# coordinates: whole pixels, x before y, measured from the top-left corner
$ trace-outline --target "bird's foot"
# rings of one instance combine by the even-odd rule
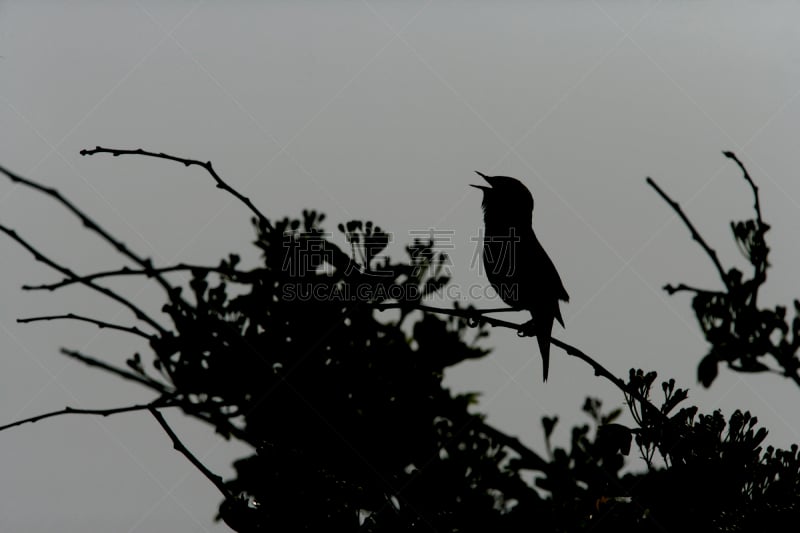
[[[517,332],[518,336],[523,337],[530,337],[535,336],[537,332],[534,318],[521,325]]]

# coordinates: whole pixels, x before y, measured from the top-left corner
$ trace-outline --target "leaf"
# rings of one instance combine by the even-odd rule
[[[559,419],[558,416],[549,417],[543,416],[541,421],[543,429],[545,434],[545,438],[549,438],[552,434],[557,423]]]
[[[716,378],[718,374],[718,361],[715,355],[709,354],[702,359],[698,366],[698,381],[706,388],[710,387],[713,382]]]
[[[631,446],[632,436],[631,429],[621,424],[612,423],[603,425],[598,428],[597,441],[598,446],[604,452],[608,454],[613,454],[618,452],[624,455],[629,455]]]

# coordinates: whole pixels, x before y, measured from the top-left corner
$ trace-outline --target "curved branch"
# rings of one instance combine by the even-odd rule
[[[61,320],[63,319],[83,321],[97,325],[101,329],[107,328],[130,333],[139,336],[148,340],[153,340],[155,336],[147,334],[135,326],[131,327],[120,325],[70,313],[65,314],[21,318],[16,318],[17,323],[31,323],[40,321]]]
[[[699,233],[682,209],[679,204],[671,199],[656,183],[651,177],[647,177],[646,181],[670,206],[682,220],[690,232],[692,237],[704,250],[714,264],[725,286],[729,288],[729,285],[726,274],[718,258],[716,251],[709,246]]]
[[[34,423],[49,418],[58,416],[75,414],[82,415],[94,415],[106,417],[112,415],[122,413],[146,410],[150,410],[156,407],[168,407],[177,406],[177,404],[169,401],[171,399],[162,397],[148,404],[136,404],[124,407],[105,409],[80,409],[69,407],[60,410],[48,412],[0,426],[0,431],[2,431],[29,423]]]
[[[663,419],[669,419],[665,414],[637,391],[628,386],[625,382],[616,376],[587,354],[575,347],[551,336],[551,344],[561,348],[569,355],[580,359],[588,364],[593,368],[595,375],[603,377],[610,381],[624,393],[634,398],[647,408],[655,412]],[[524,325],[490,317],[477,313],[473,310],[461,309],[450,309],[440,308],[424,305],[410,305],[406,303],[384,303],[373,306],[379,310],[399,308],[417,310],[465,318],[473,321],[478,324],[486,323],[493,326],[513,329],[519,332],[526,331]]]
[[[197,457],[192,454],[175,433],[155,406],[150,406],[149,410],[153,416],[171,439],[174,449],[182,454],[208,479],[214,484],[226,499],[232,499],[233,496],[226,486],[222,477],[209,470]]]
[[[729,151],[723,151],[724,156],[735,161],[738,166],[742,170],[744,179],[748,182],[752,190],[754,198],[754,207],[759,223],[763,225],[763,221],[761,213],[759,195],[759,190],[749,173],[743,164],[733,152]]]
[[[97,146],[93,149],[86,149],[79,151],[82,156],[89,156],[101,153],[107,153],[117,157],[121,155],[139,155],[174,161],[182,164],[188,167],[194,165],[199,166],[206,170],[216,183],[216,187],[229,193],[240,201],[257,216],[260,222],[267,228],[271,230],[273,229],[272,225],[264,214],[253,204],[251,200],[226,183],[217,173],[214,169],[210,161],[204,162],[197,160],[178,157],[163,153],[159,153],[148,151],[141,149],[114,149]]]
[[[764,234],[770,227],[763,222],[760,206],[759,190],[746,168],[734,153],[730,151],[724,151],[723,155],[736,163],[742,171],[744,179],[749,183],[754,197],[754,209],[756,214],[758,226],[758,235],[766,248],[766,243],[764,239]],[[765,282],[768,263],[765,256],[763,261],[753,262],[754,271],[753,288],[753,304],[756,301],[761,283]]]

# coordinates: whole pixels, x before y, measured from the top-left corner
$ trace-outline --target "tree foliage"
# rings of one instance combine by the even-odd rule
[[[426,297],[448,284],[446,259],[429,239],[408,244],[406,259],[396,262],[383,255],[390,236],[372,222],[351,221],[338,225],[340,239],[325,231],[323,214],[305,210],[299,219],[270,220],[215,172],[211,164],[140,150],[98,149],[82,152],[155,157],[204,168],[222,190],[234,195],[252,212],[260,264],[244,270],[236,253],[211,266],[179,264],[159,267],[129,249],[58,192],[0,168],[7,177],[55,199],[135,265],[114,271],[78,274],[53,261],[8,226],[0,230],[65,277],[61,281],[27,288],[53,290],[79,283],[130,308],[140,322],[134,329],[72,314],[22,319],[76,319],[148,338],[153,358],[133,354],[124,369],[71,350],[65,354],[152,389],[156,396],[151,404],[106,410],[82,410],[85,415],[148,409],[180,450],[223,494],[218,516],[236,531],[523,531],[672,531],[687,528],[709,531],[778,531],[800,514],[800,456],[796,445],[785,451],[763,446],[767,432],[748,411],[736,411],[727,419],[718,411],[706,414],[686,402],[688,395],[672,378],[660,382],[655,373],[633,368],[625,380],[612,375],[590,356],[561,342],[554,344],[592,365],[596,373],[620,388],[634,423],[630,428],[620,422],[620,409],[606,411],[599,400],[587,397],[582,408],[589,422],[573,428],[567,444],[552,443],[557,417],[542,418],[547,454],[541,455],[488,424],[482,415],[473,413],[474,395],[453,393],[442,384],[445,368],[489,354],[476,343],[494,326],[519,327],[470,308],[435,309],[425,305]],[[736,269],[726,270],[677,203],[648,177],[648,182],[680,216],[720,273],[724,290],[705,290],[682,284],[664,289],[694,293],[693,308],[710,347],[698,366],[699,381],[711,387],[721,362],[740,372],[776,371],[800,384],[797,357],[800,303],[795,301],[795,317],[789,324],[785,308],[759,309],[756,292],[766,280],[768,249],[756,185],[734,154],[724,154],[740,165],[754,196],[755,219],[731,224],[734,237],[754,270],[749,279]],[[203,466],[167,425],[159,410],[176,408],[215,427],[220,436],[249,443],[254,453],[235,462],[236,478],[223,481]],[[104,277],[145,276],[164,287],[164,316],[150,317],[126,297],[102,285]],[[164,273],[186,271],[191,277],[186,288],[169,283]],[[46,417],[79,412],[65,410],[10,424],[1,429]]]

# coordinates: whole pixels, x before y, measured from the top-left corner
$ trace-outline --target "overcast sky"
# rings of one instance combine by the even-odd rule
[[[747,266],[730,237],[728,221],[752,216],[752,197],[737,168],[720,151],[735,150],[759,183],[765,219],[771,224],[772,266],[762,302],[789,306],[797,291],[800,184],[796,176],[800,110],[800,4],[793,2],[699,1],[573,1],[488,3],[436,1],[378,2],[0,2],[0,165],[58,188],[141,253],[164,265],[181,261],[213,263],[232,250],[255,262],[248,213],[200,171],[156,160],[79,156],[79,150],[97,145],[148,149],[213,161],[219,173],[274,218],[297,214],[307,206],[327,212],[331,231],[340,220],[371,219],[393,234],[395,255],[416,231],[447,231],[456,287],[485,286],[486,280],[472,263],[481,217],[473,170],[520,177],[536,196],[534,227],[561,274],[572,300],[562,308],[567,328],[553,334],[587,351],[621,376],[633,365],[676,378],[702,410],[748,408],[770,429],[770,442],[783,447],[800,440],[799,390],[775,376],[743,376],[724,371],[708,392],[698,386],[694,369],[706,349],[686,296],[669,297],[659,288],[670,281],[719,288],[713,267],[679,221],[643,180],[649,175],[680,202],[727,265]],[[151,417],[140,413],[99,420],[86,417],[54,419],[0,433],[0,529],[6,532],[152,531],[227,531],[212,521],[220,495],[177,453]],[[116,362],[145,347],[124,336],[77,324],[16,324],[16,317],[73,311],[131,324],[134,317],[81,288],[48,295],[21,292],[19,285],[61,279],[7,239],[1,239],[0,424],[64,406],[111,407],[151,398],[146,392],[58,355],[62,345]],[[554,348],[548,384],[543,385],[536,343],[500,329],[489,340],[493,355],[449,371],[446,383],[457,391],[478,390],[489,421],[543,452],[539,417],[558,413],[565,422],[556,438],[564,443],[586,394],[620,405],[620,392]],[[59,260],[81,272],[122,266],[122,261],[51,200],[0,181],[0,219]],[[187,445],[223,476],[231,476],[230,462],[248,450],[220,442],[207,427],[170,416]],[[140,304],[157,310],[161,294],[142,280],[118,285]]]

